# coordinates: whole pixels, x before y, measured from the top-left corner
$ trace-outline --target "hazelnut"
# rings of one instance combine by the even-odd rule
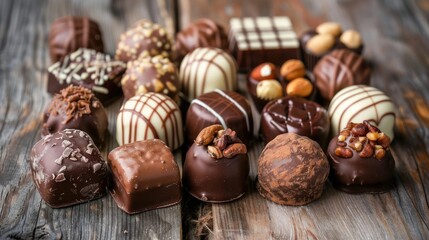
[[[257,81],[267,80],[272,79],[276,79],[276,67],[274,64],[270,63],[263,63],[254,68],[251,73],[250,76]]]
[[[368,132],[366,135],[367,138],[371,141],[377,141],[377,140],[379,136],[377,135],[380,135],[376,132]]]
[[[350,130],[346,129],[342,130],[340,133],[340,135],[344,135],[346,137],[350,136]]]
[[[320,34],[328,34],[333,36],[334,37],[338,37],[341,35],[342,29],[341,25],[335,22],[327,22],[320,24],[316,29],[316,31]]]
[[[340,40],[344,45],[351,49],[355,49],[359,48],[362,44],[362,41],[360,33],[354,30],[347,30],[341,35]]]
[[[375,154],[375,158],[379,159],[378,160],[382,159],[385,155],[385,153],[386,153],[384,149],[376,149]]]
[[[318,34],[320,35],[316,35],[309,39],[306,45],[306,48],[312,53],[316,55],[322,55],[326,53],[330,50],[331,50],[335,43],[335,39],[332,35],[326,34]]]
[[[368,131],[367,127],[364,124],[360,123],[356,125],[352,128],[352,133],[353,135],[358,137],[361,136],[365,136]]]
[[[355,142],[353,145],[353,149],[354,149],[359,152],[360,151],[362,150],[362,143],[358,142]]]
[[[280,75],[286,80],[290,81],[295,79],[297,78],[304,77],[306,73],[305,68],[305,67],[302,61],[296,59],[292,59],[287,61],[281,66]]]
[[[366,141],[366,137],[359,137],[358,139],[360,140],[358,141],[362,143]]]
[[[283,89],[280,83],[276,80],[265,80],[258,83],[256,89],[256,94],[258,98],[265,100],[273,100],[279,98],[283,96]]]
[[[380,133],[378,138],[377,143],[383,147],[384,148],[386,148],[390,146],[390,142],[391,142],[390,138],[384,133]]]
[[[341,135],[338,136],[338,141],[341,142],[345,141],[346,137],[347,136]]]
[[[360,152],[359,156],[364,158],[368,158],[372,156],[374,152],[374,148],[369,144],[365,144],[362,151]]]
[[[337,147],[334,152],[335,155],[343,158],[351,158],[353,156],[353,152],[350,149],[342,147]]]
[[[287,85],[286,90],[287,95],[292,96],[306,97],[310,95],[311,94],[313,90],[313,86],[311,82],[308,80],[304,78],[298,78],[293,80]]]

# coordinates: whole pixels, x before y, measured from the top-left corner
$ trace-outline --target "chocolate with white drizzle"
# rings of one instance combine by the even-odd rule
[[[97,98],[104,104],[111,103],[114,99],[122,94],[121,85],[120,87],[121,78],[126,69],[126,64],[120,61],[116,61],[106,54],[89,49],[82,48],[66,56],[58,62],[55,63],[48,68],[48,92],[52,94],[58,93],[62,89],[70,85],[76,85],[85,87],[93,91]]]
[[[109,179],[108,168],[99,151],[88,134],[82,131],[74,129],[65,129],[65,130],[46,136],[35,144],[31,151],[30,160],[30,166],[34,182],[43,200],[50,206],[54,208],[58,208],[65,207],[92,200],[101,197],[105,195]]]

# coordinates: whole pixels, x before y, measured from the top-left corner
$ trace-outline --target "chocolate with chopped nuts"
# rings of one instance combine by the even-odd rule
[[[107,188],[109,175],[107,165],[101,156],[99,151],[88,134],[82,131],[74,129],[66,129],[46,136],[35,144],[31,151],[30,160],[31,170],[34,182],[43,200],[50,206],[54,208],[66,207],[95,199],[105,195]]]
[[[328,157],[330,161],[331,171],[331,178],[334,186],[340,190],[349,193],[372,193],[385,192],[391,189],[394,185],[393,181],[394,173],[394,161],[390,152],[390,138],[376,127],[371,125],[369,121],[365,121],[362,123],[349,123],[346,128],[341,131],[339,135],[333,138],[330,143],[328,149]]]
[[[210,202],[225,202],[232,201],[239,198],[245,193],[246,189],[249,172],[249,164],[246,147],[237,136],[236,132],[230,129],[225,129],[220,125],[216,124],[203,129],[197,137],[194,144],[190,148],[187,153],[183,171],[183,180],[184,188],[193,196],[201,201]]]
[[[48,68],[48,74],[49,72],[47,89],[49,93],[54,94],[58,93],[60,90],[70,85],[84,86],[94,92],[98,99],[105,104],[110,103],[122,94],[121,85],[121,78],[126,69],[126,64],[120,61],[116,61],[109,55],[90,49],[81,48],[66,56],[59,61],[55,63]]]
[[[44,114],[42,130],[42,137],[65,129],[77,129],[82,130],[89,134],[97,146],[101,146],[106,133],[108,123],[106,111],[100,102],[89,89],[83,87],[73,86],[69,86],[61,91],[60,93],[55,95],[52,101],[46,110]]]

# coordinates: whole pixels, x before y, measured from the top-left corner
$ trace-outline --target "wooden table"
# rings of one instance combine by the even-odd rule
[[[119,210],[110,195],[89,203],[63,209],[51,209],[41,199],[32,182],[28,162],[30,149],[40,137],[41,115],[50,98],[46,91],[47,68],[50,64],[47,45],[47,35],[50,24],[57,17],[70,14],[87,15],[99,22],[102,28],[107,52],[113,53],[120,33],[136,20],[145,17],[161,23],[173,31],[174,27],[170,1],[141,1],[125,0],[69,1],[1,0],[0,5],[0,210],[0,239],[58,239],[178,239],[182,238],[249,239],[429,239],[429,56],[429,2],[417,0],[391,0],[387,1],[363,0],[291,0],[287,1],[273,0],[240,1],[236,0],[181,0],[181,24],[185,25],[191,20],[201,17],[209,17],[228,27],[228,18],[236,16],[281,15],[290,16],[298,33],[327,20],[339,21],[345,28],[353,28],[361,32],[366,43],[364,55],[373,65],[372,85],[384,91],[391,96],[398,109],[395,138],[392,149],[396,164],[396,188],[388,193],[372,195],[351,195],[336,191],[329,182],[321,199],[304,207],[285,207],[266,201],[256,192],[254,180],[258,155],[264,146],[257,142],[250,151],[252,179],[249,183],[249,192],[240,200],[225,204],[204,204],[186,195],[180,205],[130,216]],[[108,107],[110,135],[103,153],[105,157],[117,144],[114,138],[116,113],[122,103],[118,101]],[[181,162],[180,153],[176,153],[177,159]]]

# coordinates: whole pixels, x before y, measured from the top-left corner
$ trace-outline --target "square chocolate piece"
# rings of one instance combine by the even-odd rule
[[[230,21],[230,31],[229,35],[230,41],[230,49],[237,61],[240,71],[249,71],[258,65],[265,62],[270,62],[280,67],[286,60],[293,59],[299,59],[300,55],[299,48],[299,42],[296,34],[293,29],[291,21],[288,17],[262,17],[252,18],[248,17],[246,18],[232,18]]]
[[[110,191],[118,206],[120,208],[129,214],[132,214],[154,209],[165,207],[179,203],[181,200],[181,185],[179,168],[170,150],[163,141],[156,139],[133,142],[132,143],[120,146],[111,151],[108,156],[108,162],[113,174],[113,183]]]

